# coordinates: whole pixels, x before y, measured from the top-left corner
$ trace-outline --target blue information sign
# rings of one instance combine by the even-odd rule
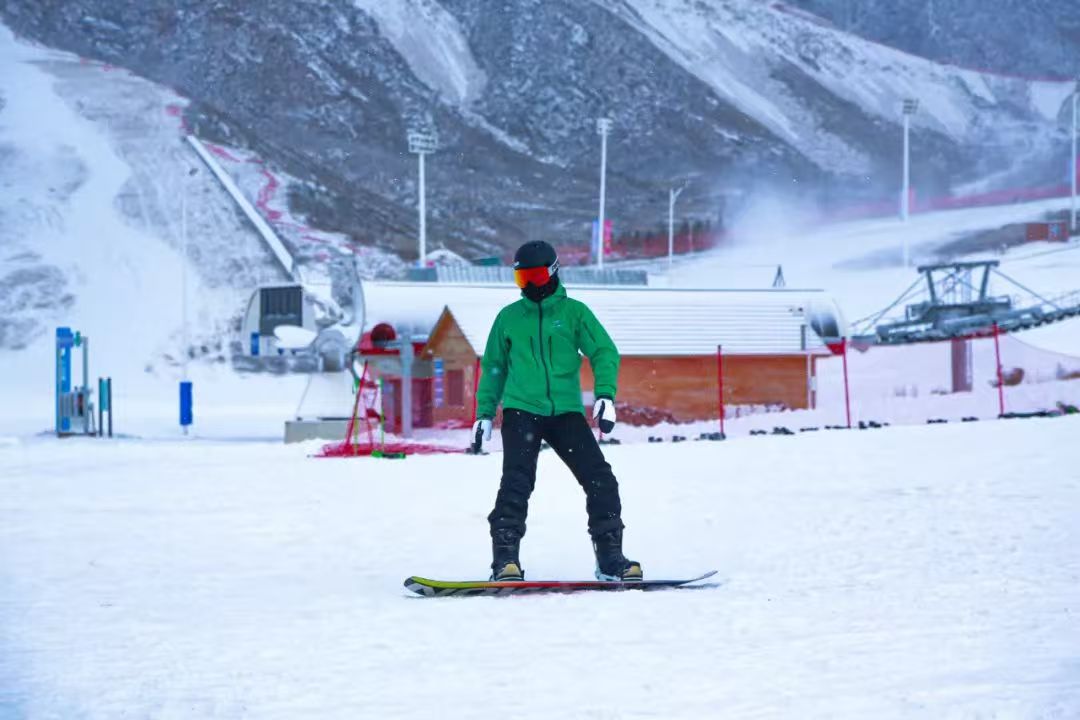
[[[444,400],[444,367],[442,358],[435,358],[433,362],[434,377],[433,382],[433,401],[435,407],[442,407]]]

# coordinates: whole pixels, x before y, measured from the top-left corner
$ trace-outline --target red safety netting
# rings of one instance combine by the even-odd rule
[[[383,444],[353,443],[349,440],[325,445],[316,457],[328,458],[333,457],[402,457],[410,455],[445,454],[455,454],[464,453],[466,449],[415,442],[387,442]]]
[[[398,458],[416,454],[448,454],[465,452],[462,447],[421,442],[398,438],[386,439],[382,425],[383,419],[383,383],[372,378],[366,363],[363,372],[356,384],[353,410],[346,429],[345,438],[341,441],[324,445],[317,457],[371,457]]]

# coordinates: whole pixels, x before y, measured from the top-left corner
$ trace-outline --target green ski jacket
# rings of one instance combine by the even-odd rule
[[[490,331],[482,360],[482,373],[477,396],[477,417],[494,418],[500,399],[505,409],[517,409],[544,416],[583,411],[580,377],[581,353],[589,358],[595,380],[595,396],[615,398],[620,359],[617,348],[604,328],[585,304],[570,298],[561,284],[554,293],[538,304],[524,297],[500,310]]]

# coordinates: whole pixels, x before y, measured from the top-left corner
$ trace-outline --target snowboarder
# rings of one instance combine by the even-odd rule
[[[483,440],[490,440],[497,406],[502,401],[503,472],[494,508],[488,517],[493,547],[492,580],[522,580],[524,576],[519,557],[519,544],[526,530],[527,503],[534,487],[541,441],[546,441],[569,468],[585,491],[590,533],[596,560],[596,577],[601,580],[641,580],[641,564],[627,559],[622,552],[623,527],[618,484],[583,414],[580,381],[581,352],[589,358],[595,379],[594,417],[602,433],[611,433],[616,419],[614,400],[620,359],[616,346],[587,305],[569,297],[559,281],[557,253],[550,244],[536,240],[519,247],[514,260],[514,278],[523,298],[501,309],[491,329],[482,361],[483,370],[477,396],[478,418],[473,427],[474,449],[479,451]]]

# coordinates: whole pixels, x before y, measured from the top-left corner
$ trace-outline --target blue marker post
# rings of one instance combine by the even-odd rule
[[[72,348],[75,343],[75,335],[69,327],[58,327],[56,331],[56,431],[58,435],[70,433],[71,429],[70,417],[62,411],[62,402],[71,390],[71,360]]]
[[[188,434],[188,429],[193,423],[193,386],[192,381],[180,381],[180,424],[183,430],[184,434]]]

